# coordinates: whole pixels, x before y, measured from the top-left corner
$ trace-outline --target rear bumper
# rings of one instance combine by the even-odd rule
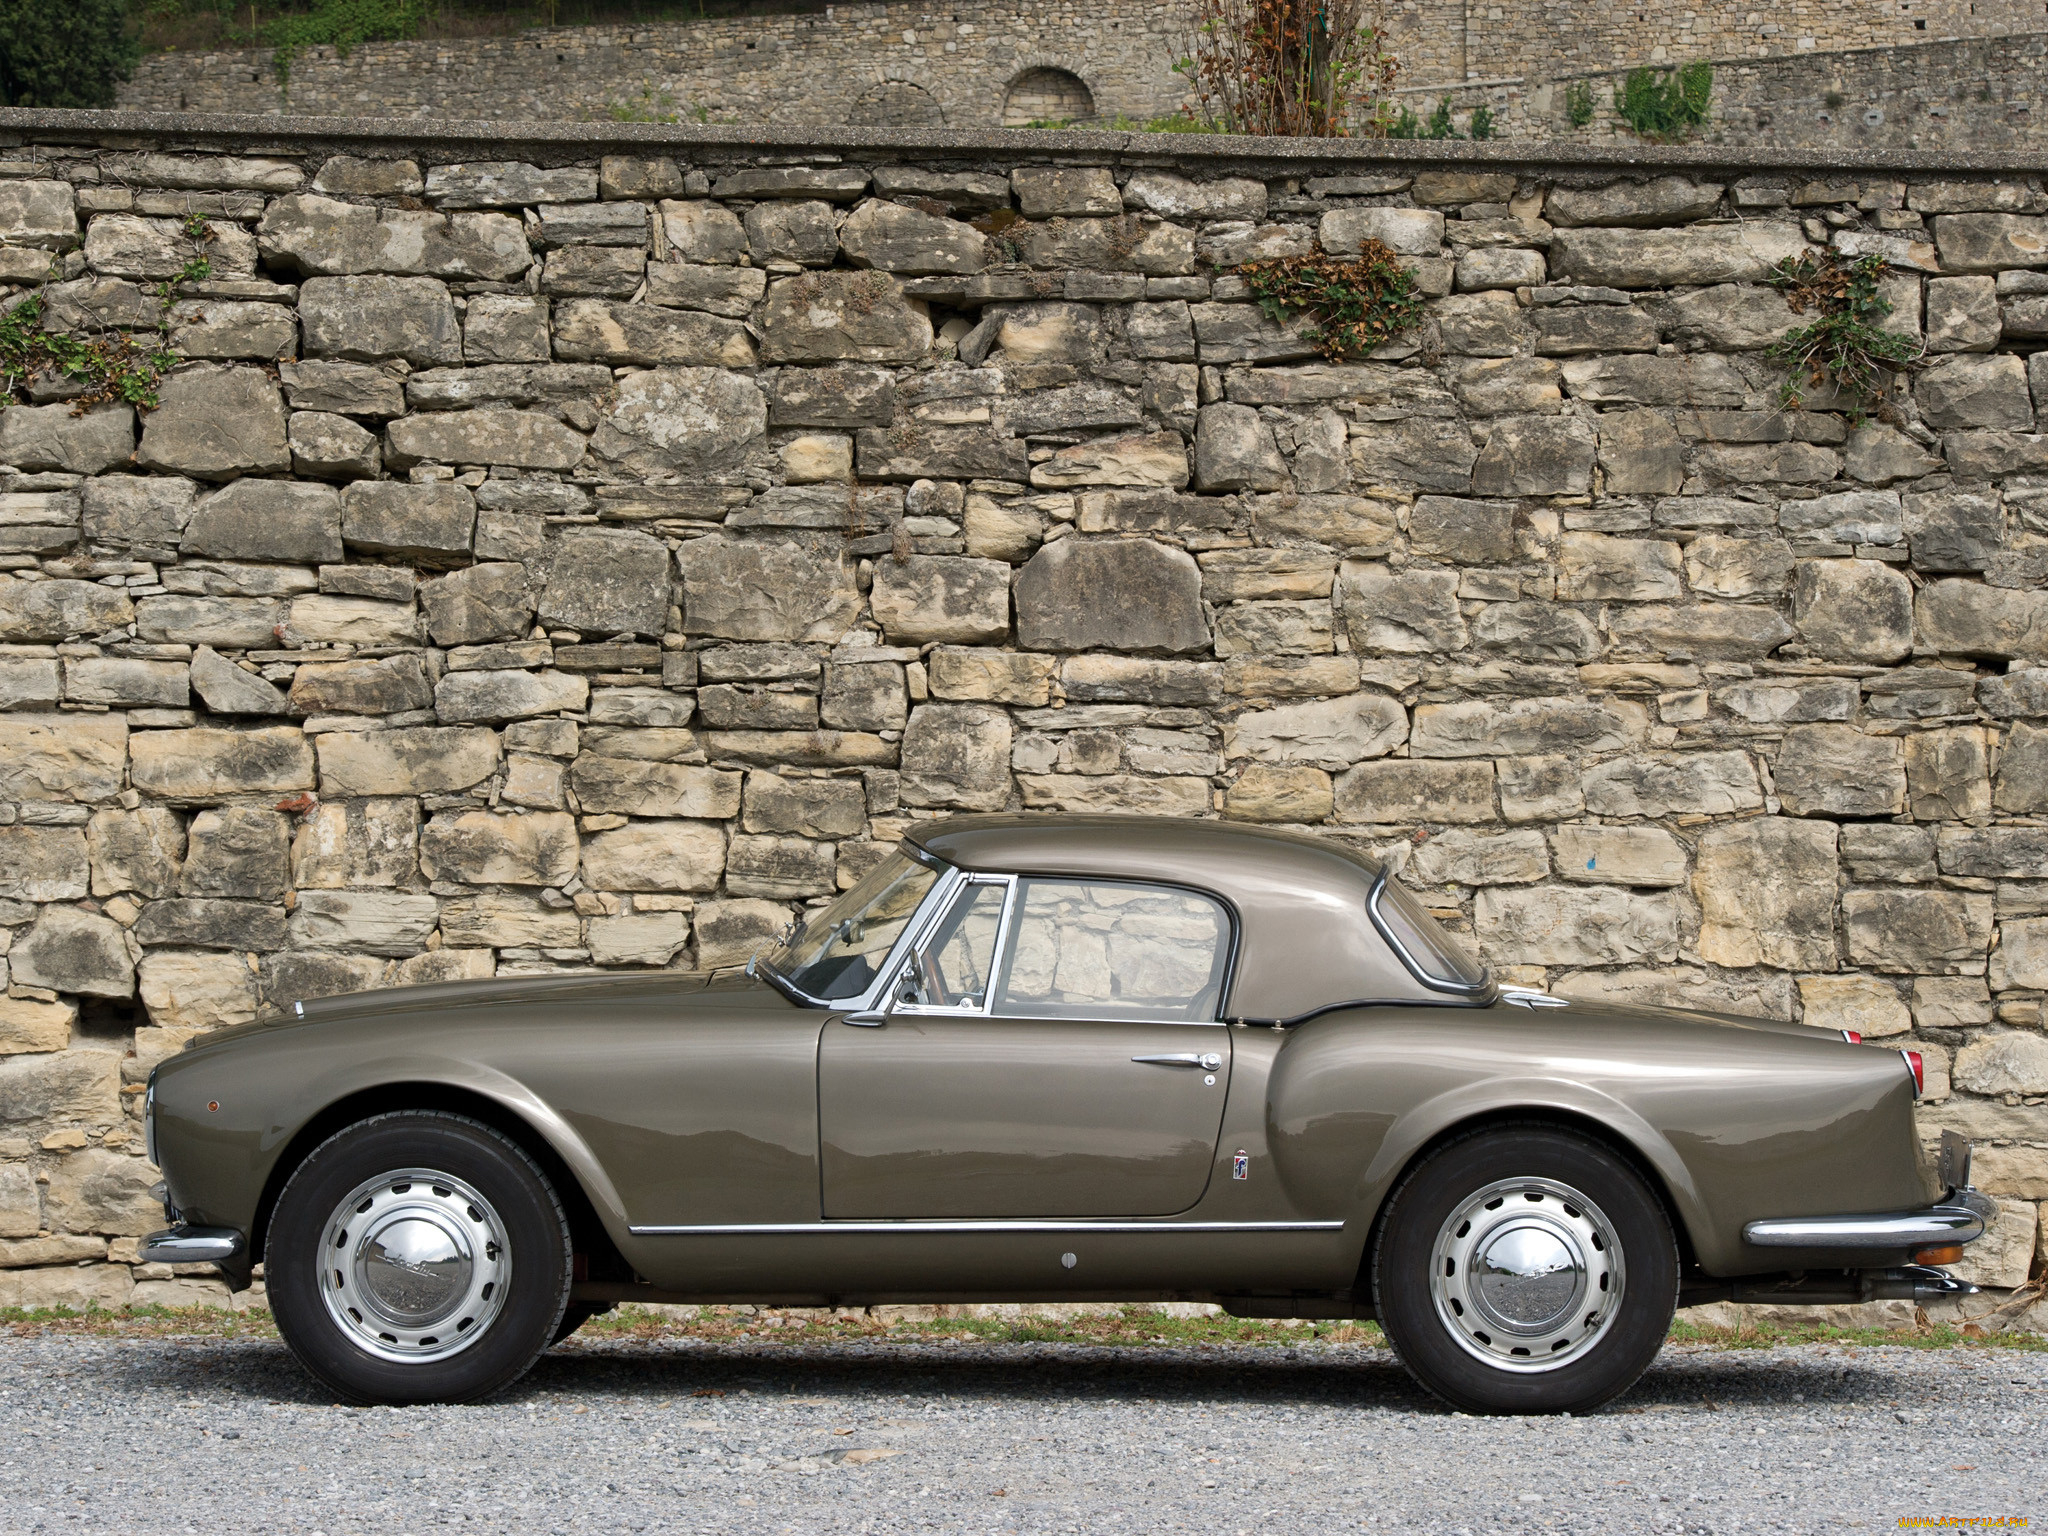
[[[1757,1247],[1866,1252],[1964,1244],[1979,1238],[1999,1212],[1994,1202],[1972,1188],[1951,1189],[1940,1203],[1916,1210],[1890,1213],[1769,1219],[1749,1222],[1743,1229],[1745,1241]]]
[[[231,1264],[243,1255],[247,1244],[243,1234],[233,1228],[181,1225],[151,1234],[142,1241],[139,1251],[139,1261],[149,1263],[204,1263]]]

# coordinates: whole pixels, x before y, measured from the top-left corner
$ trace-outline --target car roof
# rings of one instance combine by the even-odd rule
[[[907,841],[949,864],[973,871],[1171,882],[1210,891],[1228,901],[1238,915],[1240,946],[1225,1016],[1256,1021],[1290,1020],[1355,1000],[1442,1003],[1444,998],[1421,985],[1385,943],[1367,916],[1366,899],[1380,868],[1374,860],[1325,839],[1231,822],[1142,816],[1006,814],[950,818],[917,823],[905,833]]]

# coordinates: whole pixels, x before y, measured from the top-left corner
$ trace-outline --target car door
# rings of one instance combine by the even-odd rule
[[[1006,1219],[1167,1216],[1195,1205],[1208,1185],[1229,1080],[1231,1033],[1217,1018],[1234,940],[1231,912],[1213,896],[1179,887],[1125,882],[969,875],[913,946],[884,1015],[841,1016],[826,1025],[820,1041],[819,1096],[823,1215],[832,1219]]]

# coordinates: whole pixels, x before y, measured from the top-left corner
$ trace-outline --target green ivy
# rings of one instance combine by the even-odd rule
[[[1567,86],[1565,93],[1566,114],[1570,126],[1576,129],[1586,127],[1593,121],[1595,114],[1591,82],[1581,81]]]
[[[1421,323],[1426,302],[1415,290],[1413,275],[1384,243],[1368,238],[1356,258],[1340,261],[1323,252],[1251,262],[1237,269],[1267,317],[1284,324],[1291,316],[1307,312],[1315,323],[1303,336],[1325,356],[1337,361],[1359,358]]]
[[[1648,68],[1632,69],[1615,88],[1615,111],[1637,136],[1653,142],[1671,142],[1685,137],[1708,120],[1712,89],[1713,70],[1710,63],[1696,62],[1674,70],[1659,71]]]
[[[1765,352],[1767,357],[1790,370],[1779,396],[1785,409],[1802,409],[1807,386],[1828,386],[1849,401],[1852,417],[1859,422],[1868,414],[1885,414],[1885,397],[1895,377],[1919,364],[1920,350],[1911,338],[1879,327],[1894,307],[1878,290],[1887,265],[1883,256],[1871,255],[1845,261],[1833,252],[1782,261],[1766,280],[1784,293],[1794,313],[1818,312],[1819,318],[1790,332]]]
[[[264,25],[264,37],[274,47],[273,66],[280,85],[287,82],[295,58],[311,46],[332,46],[345,58],[352,48],[363,42],[416,37],[433,10],[432,0],[317,0],[309,10],[283,14]]]

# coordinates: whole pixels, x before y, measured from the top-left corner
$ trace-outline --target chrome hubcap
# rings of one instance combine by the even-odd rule
[[[1499,1369],[1527,1373],[1555,1370],[1587,1354],[1607,1332],[1618,1312],[1625,1277],[1623,1256],[1611,1224],[1597,1206],[1571,1187],[1549,1179],[1519,1178],[1492,1182],[1464,1200],[1442,1226],[1434,1246],[1431,1279],[1432,1298],[1441,1323],[1468,1353]]]
[[[444,1359],[468,1347],[488,1329],[504,1307],[511,1268],[509,1249],[498,1214],[476,1189],[440,1171],[407,1168],[363,1183],[333,1210],[322,1235],[322,1295],[331,1317],[356,1346],[382,1359],[410,1362]]]

